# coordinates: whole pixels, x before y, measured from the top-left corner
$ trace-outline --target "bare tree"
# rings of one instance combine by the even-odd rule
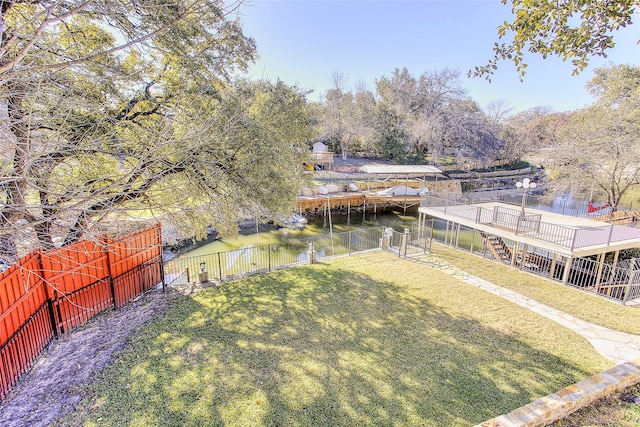
[[[503,99],[499,99],[490,102],[486,105],[484,111],[486,116],[488,120],[497,125],[503,124],[510,115],[513,109],[509,104],[507,100]]]
[[[556,152],[552,185],[556,192],[569,190],[575,192],[598,190],[605,194],[609,205],[615,210],[624,194],[634,187],[640,184],[640,148],[637,143],[640,132],[640,67],[627,65],[611,65],[596,70],[594,78],[589,82],[588,87],[597,100],[592,105],[575,113],[568,124],[561,130],[562,142]]]

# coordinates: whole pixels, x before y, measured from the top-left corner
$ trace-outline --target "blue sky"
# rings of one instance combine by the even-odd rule
[[[555,111],[571,111],[592,103],[592,99],[584,87],[596,68],[610,62],[640,65],[640,22],[616,33],[616,46],[607,59],[593,58],[589,67],[578,76],[571,76],[571,64],[556,58],[543,59],[532,55],[525,57],[529,64],[525,82],[521,83],[514,66],[507,62],[502,63],[491,83],[479,78],[467,79],[466,72],[477,65],[484,65],[491,56],[493,43],[497,40],[496,27],[506,20],[511,20],[510,8],[497,0],[404,1],[280,0],[255,0],[239,8],[245,34],[256,39],[260,59],[249,69],[250,77],[282,81],[315,91],[308,99],[317,100],[331,85],[331,73],[336,70],[343,73],[351,89],[361,80],[373,91],[376,78],[390,76],[394,68],[406,68],[416,77],[425,72],[447,68],[460,70],[460,84],[469,90],[469,95],[483,107],[489,102],[504,99],[516,112],[539,106],[549,106]]]

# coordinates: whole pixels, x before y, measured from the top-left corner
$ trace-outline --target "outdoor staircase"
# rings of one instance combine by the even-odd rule
[[[484,239],[486,246],[493,255],[496,260],[500,260],[505,263],[510,264],[511,262],[512,254],[510,250],[499,236],[489,235],[485,233],[480,233]]]

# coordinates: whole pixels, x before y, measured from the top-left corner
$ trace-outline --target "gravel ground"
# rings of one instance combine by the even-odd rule
[[[47,426],[57,418],[72,412],[83,397],[83,389],[93,381],[95,376],[105,368],[124,347],[133,333],[156,316],[164,312],[171,294],[157,291],[150,291],[118,310],[109,310],[56,340],[47,349],[32,368],[3,400],[0,404],[0,425],[4,427],[34,427]]]

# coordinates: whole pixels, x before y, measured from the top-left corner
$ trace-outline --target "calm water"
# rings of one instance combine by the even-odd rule
[[[332,232],[337,233],[365,227],[387,226],[403,232],[404,228],[411,228],[411,223],[418,220],[417,209],[406,213],[399,211],[379,213],[375,215],[371,213],[364,214],[352,212],[349,216],[333,214],[330,221],[328,216],[316,218],[308,218],[308,224],[303,228],[284,228],[256,233],[241,235],[234,239],[216,240],[184,253],[181,257],[191,257],[261,245],[278,245],[291,240],[309,237]]]
[[[181,255],[183,257],[201,256],[212,253],[230,251],[238,249],[262,245],[277,245],[289,241],[331,232],[337,233],[365,227],[387,226],[401,232],[406,228],[411,228],[411,223],[418,220],[417,208],[406,212],[398,211],[389,211],[375,214],[371,213],[364,214],[355,212],[348,216],[344,215],[332,214],[330,221],[328,217],[308,218],[308,224],[303,228],[285,228],[241,235],[234,239],[218,240],[204,244]],[[538,204],[536,197],[531,197],[526,200],[529,207],[555,212],[567,215],[580,216],[585,215],[587,208],[587,199],[579,198],[572,198],[568,193],[557,197],[550,202]],[[620,208],[627,209],[633,206],[640,207],[640,193],[631,193],[621,203]],[[520,204],[520,196],[514,192],[514,197],[510,198],[510,202],[516,205]],[[599,205],[603,203],[594,198],[594,205]]]

